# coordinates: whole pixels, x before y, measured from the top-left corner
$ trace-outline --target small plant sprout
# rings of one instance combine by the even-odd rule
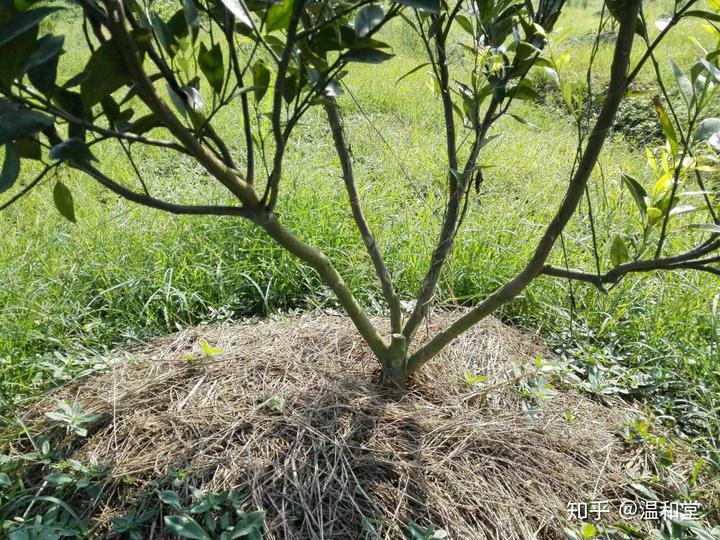
[[[64,425],[68,434],[71,432],[81,437],[86,437],[88,432],[85,426],[93,422],[98,418],[98,414],[84,412],[81,407],[80,403],[76,402],[71,405],[64,400],[58,400],[58,411],[46,412],[45,416],[49,419]]]
[[[238,539],[261,540],[265,517],[265,511],[246,512],[242,510],[242,502],[240,494],[236,492],[223,491],[219,493],[206,493],[194,487],[189,486],[193,501],[191,505],[187,506],[182,503],[179,494],[173,491],[164,491],[159,493],[160,500],[177,513],[163,517],[165,525],[170,533],[178,537],[202,540],[225,540]]]
[[[204,353],[205,357],[212,357],[215,355],[223,353],[224,351],[223,349],[216,347],[212,347],[207,341],[203,340],[199,343]]]
[[[263,404],[266,408],[274,412],[283,413],[285,408],[285,401],[283,397],[278,395],[271,395]]]
[[[487,375],[481,375],[483,374],[474,375],[472,372],[468,371],[464,375],[466,384],[471,387],[478,385],[487,381],[488,377]]]
[[[412,538],[415,540],[442,540],[448,538],[448,533],[442,529],[435,529],[431,527],[426,528],[414,522],[409,522],[408,528]]]
[[[200,340],[200,346],[202,350],[202,353],[198,355],[193,354],[189,354],[185,356],[185,360],[192,363],[209,359],[216,355],[224,352],[224,350],[220,348],[211,346],[206,340]]]

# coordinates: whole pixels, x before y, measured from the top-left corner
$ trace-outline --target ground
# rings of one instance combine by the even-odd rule
[[[373,383],[378,367],[347,318],[315,314],[296,318],[278,318],[249,324],[199,327],[153,341],[141,348],[120,354],[111,368],[35,404],[22,417],[27,425],[43,424],[42,432],[54,434],[53,445],[80,462],[110,466],[103,481],[104,489],[88,516],[100,532],[131,510],[158,513],[142,530],[154,530],[161,516],[174,513],[156,494],[170,489],[189,502],[191,486],[207,493],[231,490],[241,497],[243,512],[266,511],[265,538],[402,538],[414,522],[424,528],[447,531],[451,539],[560,539],[564,528],[582,524],[568,515],[568,502],[610,501],[603,523],[618,522],[621,502],[643,498],[631,485],[658,472],[666,479],[665,490],[687,482],[692,464],[686,449],[676,445],[677,459],[668,469],[657,463],[657,448],[622,436],[643,413],[614,397],[598,403],[569,385],[570,365],[552,361],[536,338],[489,319],[457,341],[422,372],[406,395]],[[83,438],[43,416],[56,408],[56,398],[81,403],[84,412],[96,415]],[[447,323],[456,313],[434,317],[429,331]],[[637,517],[625,521],[640,528],[649,526]]]

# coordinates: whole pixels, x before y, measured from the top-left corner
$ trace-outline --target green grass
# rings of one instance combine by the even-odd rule
[[[52,180],[0,216],[0,407],[6,410],[15,401],[85,369],[113,347],[193,325],[293,309],[336,306],[331,294],[312,271],[284,252],[250,224],[233,218],[177,217],[133,206],[102,190],[69,168],[59,176],[74,191],[78,224],[67,223],[52,207]],[[601,366],[608,382],[632,389],[640,388],[691,433],[719,433],[714,405],[720,388],[717,298],[717,281],[706,275],[686,273],[629,278],[606,296],[583,284],[573,286],[577,307],[572,334],[568,333],[571,316],[567,282],[541,277],[500,314],[505,320],[537,331],[584,370],[589,363]],[[341,100],[363,202],[402,298],[411,299],[421,281],[437,234],[442,211],[445,164],[441,107],[423,70],[396,85],[396,80],[423,60],[418,41],[398,24],[384,32],[397,57],[381,66],[362,66],[352,72],[346,83],[363,110],[346,94]],[[505,118],[496,132],[501,135],[482,152],[485,179],[480,196],[474,198],[465,226],[440,286],[440,299],[470,304],[519,271],[557,205],[569,175],[576,141],[571,117],[554,107],[522,102],[514,111],[536,127]],[[352,221],[329,133],[318,110],[307,116],[289,147],[278,214],[305,240],[324,248],[361,301],[371,309],[380,301],[379,287]],[[620,188],[619,171],[631,171],[639,180],[650,178],[643,152],[618,134],[608,144],[601,160],[604,178],[596,172],[590,185],[605,266],[609,265],[609,242],[614,233],[632,231],[638,220],[631,198]],[[189,159],[165,152],[138,149],[136,157],[158,194],[171,194],[180,201],[223,202],[228,197]],[[557,56],[567,51],[572,59],[562,77],[581,82],[592,40],[581,37],[594,31],[600,2],[593,1],[588,8],[572,7],[558,26],[571,29],[582,39],[564,40],[552,50]],[[582,208],[564,237],[572,267],[594,268],[586,207]],[[686,65],[695,55],[688,24],[677,31],[658,53],[663,59],[671,52],[679,64]],[[103,169],[113,178],[137,185],[117,146],[102,147]],[[84,64],[86,54],[73,46],[81,36],[77,25],[62,19],[54,24],[72,26],[61,66],[65,73]],[[242,156],[242,134],[235,109],[218,116],[217,128]],[[597,84],[605,81],[610,59],[610,45],[604,45],[597,61]],[[684,399],[710,411],[698,427],[695,416],[682,409]],[[668,249],[679,249],[691,240],[675,234]],[[652,17],[662,12],[667,2],[651,6]],[[562,251],[556,248],[552,261],[562,265]],[[648,373],[659,388],[646,388]]]

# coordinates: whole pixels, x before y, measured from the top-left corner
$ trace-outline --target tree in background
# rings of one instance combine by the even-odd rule
[[[566,0],[401,0],[389,3],[335,0],[181,0],[170,17],[151,0],[81,0],[83,36],[91,56],[84,68],[60,83],[57,76],[65,35],[40,34],[40,21],[64,7],[53,1],[36,4],[31,0],[0,0],[0,145],[4,146],[0,191],[12,189],[26,160],[40,161],[40,172],[0,205],[8,207],[65,165],[78,169],[109,190],[133,202],[175,214],[234,216],[250,220],[281,246],[313,268],[335,295],[382,366],[383,380],[401,386],[450,341],[520,294],[535,278],[544,275],[587,281],[604,291],[630,273],[688,269],[720,274],[720,224],[703,176],[717,173],[717,153],[720,149],[720,119],[704,117],[720,79],[719,48],[704,53],[687,73],[671,64],[682,98],[675,104],[665,86],[655,50],[672,29],[684,18],[702,18],[720,37],[720,1],[711,0],[709,9],[696,0],[677,1],[671,14],[653,24],[645,20],[641,0],[608,0],[602,11],[584,88],[560,79],[555,58],[547,52],[548,37],[564,7]],[[358,63],[381,64],[393,56],[377,35],[392,19],[401,19],[422,41],[428,61],[413,70],[428,69],[442,105],[446,145],[446,197],[443,220],[429,264],[411,312],[404,313],[391,276],[362,209],[354,177],[353,161],[336,97],[342,93],[342,80]],[[546,71],[558,84],[577,129],[578,146],[566,190],[552,220],[547,223],[533,253],[519,273],[426,342],[415,346],[416,332],[433,305],[437,285],[471,201],[483,180],[481,149],[497,136],[498,121],[506,115],[524,121],[512,112],[515,102],[539,98],[528,75],[537,69]],[[667,140],[659,164],[650,156],[656,179],[650,190],[628,175],[621,179],[637,205],[641,227],[635,236],[613,238],[609,270],[595,247],[596,269],[583,271],[547,265],[549,255],[585,195],[590,202],[587,186],[622,100],[646,63],[654,71],[663,96],[654,103]],[[288,146],[302,117],[313,107],[322,107],[341,167],[352,215],[379,280],[391,325],[387,336],[374,325],[322,249],[308,244],[285,226],[275,210],[283,189],[283,168]],[[134,161],[131,149],[137,145],[190,156],[236,201],[232,205],[184,204],[162,198]],[[593,92],[592,71],[602,32],[611,24],[618,26],[607,89]],[[120,184],[104,171],[101,149],[107,144],[119,144],[137,176],[137,185]],[[682,231],[692,236],[694,247],[682,253],[666,254],[666,242],[679,214],[691,211],[704,216]],[[240,141],[226,139],[212,126],[217,114],[225,108],[235,116],[243,134]],[[74,222],[73,194],[58,180],[52,192],[58,211]],[[679,204],[690,182],[697,184],[698,206]],[[462,62],[448,59],[448,44],[454,40],[463,46]]]

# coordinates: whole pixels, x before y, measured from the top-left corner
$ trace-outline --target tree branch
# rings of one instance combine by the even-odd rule
[[[575,212],[601,151],[627,87],[628,80],[627,75],[634,36],[635,24],[642,0],[627,0],[622,12],[611,72],[610,82],[608,94],[589,139],[581,160],[567,190],[564,198],[554,218],[548,226],[536,248],[535,252],[522,271],[489,296],[479,305],[461,317],[419,349],[408,360],[408,372],[413,373],[455,338],[501,306],[513,299],[540,273],[557,239]]]
[[[351,159],[343,131],[343,127],[338,111],[337,103],[333,98],[324,104],[333,137],[337,154],[340,159],[344,182],[347,190],[354,220],[359,230],[367,251],[371,258],[378,278],[381,283],[384,297],[390,311],[391,330],[394,335],[401,332],[401,306],[390,276],[373,234],[366,220],[362,210],[355,182]]]
[[[258,199],[254,188],[242,179],[240,173],[230,168],[206,149],[179,120],[160,96],[145,72],[141,62],[134,42],[126,30],[124,11],[121,0],[108,0],[106,4],[108,11],[108,25],[113,35],[118,41],[118,48],[131,78],[138,85],[139,91],[148,107],[163,120],[164,124],[171,132],[205,168],[212,175],[249,207],[254,208],[258,206]]]
[[[332,264],[328,257],[319,249],[300,240],[287,228],[280,221],[275,213],[262,213],[253,217],[253,221],[259,225],[281,246],[297,257],[310,265],[319,275],[323,282],[331,288],[366,342],[379,360],[383,362],[387,354],[388,346],[380,334],[357,302],[349,288]]]

